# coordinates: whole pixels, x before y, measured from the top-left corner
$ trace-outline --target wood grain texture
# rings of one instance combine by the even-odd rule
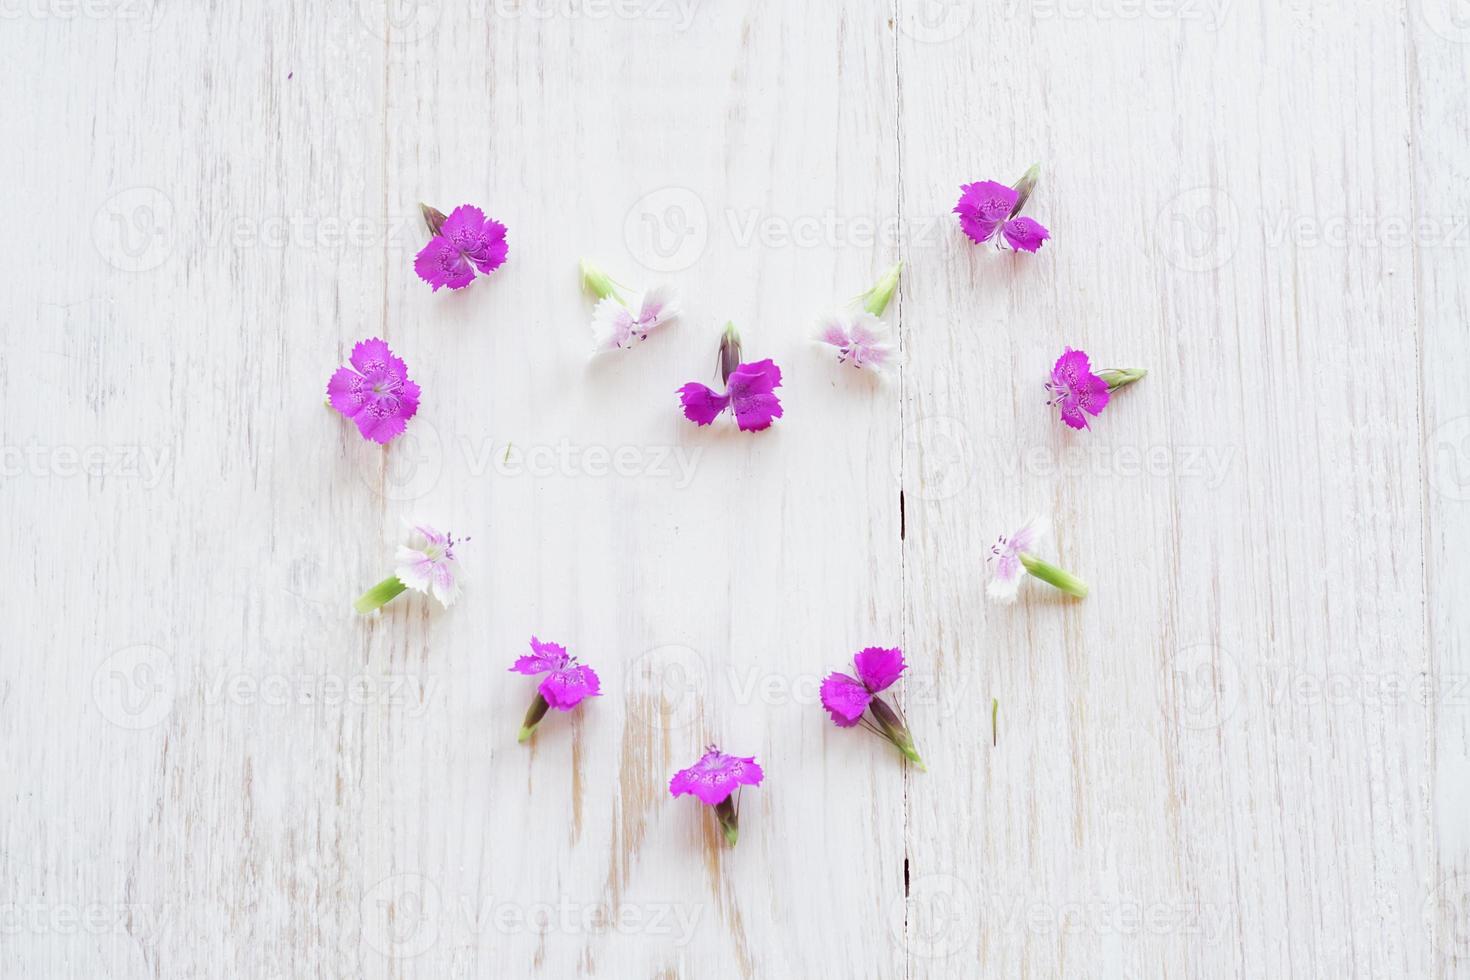
[[[526,0],[192,8],[148,0],[44,1],[0,8],[8,138],[0,146],[0,249],[10,269],[0,303],[0,546],[12,562],[0,672],[0,973],[7,977],[1186,977],[1470,975],[1470,665],[1463,597],[1470,586],[1470,405],[1467,400],[1470,28],[1453,0],[1245,5],[1224,0],[843,4]],[[866,734],[835,730],[816,703],[819,677],[873,643],[903,645],[913,667],[898,692],[930,769],[920,774]],[[724,321],[783,368],[786,417],[763,436],[691,428],[676,412],[675,387],[708,376]],[[386,336],[426,392],[406,437],[379,451],[320,405],[322,385],[358,338]],[[479,203],[510,226],[510,263],[463,294],[432,294],[412,276],[419,204]],[[907,271],[890,313],[907,360],[886,385],[837,366],[810,342],[816,320],[902,258]],[[412,516],[465,533],[466,600],[447,612],[411,596],[364,620],[347,603],[383,575]],[[579,257],[634,285],[676,282],[686,302],[681,324],[625,355],[591,362]],[[964,180],[1013,179],[1036,160],[1044,176],[1028,210],[1057,235],[1036,257],[971,247],[947,214]],[[1030,588],[1009,608],[983,599],[989,543],[1034,511],[1051,516],[1049,555],[1093,584],[1082,603]],[[667,779],[711,741],[761,758],[769,781],[743,797],[741,844],[728,852],[698,805],[666,796]],[[564,642],[601,672],[605,696],[514,742],[533,685],[505,670],[532,634]],[[1065,344],[1149,373],[1080,435],[1051,417],[1040,382]]]

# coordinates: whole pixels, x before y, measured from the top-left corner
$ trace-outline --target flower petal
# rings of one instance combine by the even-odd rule
[[[1012,248],[1033,253],[1047,240],[1051,237],[1049,231],[1038,222],[1028,217],[1019,217],[1006,222],[1003,226],[1003,235]]]
[[[570,658],[564,646],[550,642],[543,643],[533,636],[530,641],[533,654],[520,656],[511,667],[511,671],[527,675],[535,675],[561,669],[567,664]]]
[[[350,368],[344,366],[338,369],[329,381],[327,391],[331,407],[349,418],[354,417],[367,402],[366,383],[362,376]]]
[[[702,426],[710,424],[717,416],[727,408],[730,402],[730,395],[716,393],[706,386],[697,382],[690,382],[678,389],[686,418]]]
[[[757,362],[739,365],[729,378],[729,397],[740,429],[746,431],[759,431],[769,427],[774,419],[782,417],[783,409],[773,389],[781,385],[781,371],[770,358]]]
[[[592,327],[594,338],[594,352],[601,352],[630,347],[632,343],[633,316],[629,310],[612,297],[606,297],[598,302],[594,309]]]
[[[550,706],[562,711],[569,711],[586,698],[600,695],[600,681],[594,670],[587,665],[578,665],[552,671],[539,685],[538,690]]]
[[[859,678],[870,692],[876,693],[886,689],[895,682],[906,668],[901,648],[890,648],[868,647],[856,654],[854,659]]]
[[[415,272],[424,281],[430,284],[435,292],[445,285],[452,289],[459,289],[473,281],[474,276],[470,265],[444,237],[435,237],[416,255],[414,265]]]
[[[839,672],[834,672],[822,681],[820,691],[821,703],[830,715],[834,723],[841,727],[852,727],[857,725],[873,696],[858,680]]]

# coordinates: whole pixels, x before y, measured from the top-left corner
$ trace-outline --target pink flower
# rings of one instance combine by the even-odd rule
[[[548,674],[538,685],[538,693],[526,715],[518,737],[519,742],[527,741],[549,709],[553,707],[561,711],[570,711],[587,698],[600,695],[600,681],[592,667],[580,664],[559,644],[539,641],[534,635],[530,641],[533,654],[520,656],[509,670],[529,676]]]
[[[822,703],[836,725],[847,728],[862,724],[870,731],[889,741],[921,769],[925,768],[902,717],[878,695],[895,683],[906,668],[901,649],[870,647],[857,653],[854,658],[857,678],[835,671],[822,682],[820,693]],[[863,716],[869,711],[873,717],[870,721]]]
[[[1075,429],[1090,428],[1085,413],[1097,416],[1109,403],[1111,394],[1147,376],[1147,370],[1138,368],[1105,369],[1095,373],[1091,370],[1088,356],[1085,352],[1068,347],[1055,363],[1046,387],[1051,396],[1046,404],[1059,408],[1062,419],[1067,425]]]
[[[1047,229],[1033,219],[1019,215],[1036,183],[1040,168],[1033,165],[1014,187],[988,180],[961,185],[962,194],[953,212],[958,215],[961,228],[974,244],[983,244],[995,238],[997,230],[1012,249],[1034,252],[1051,236]]]
[[[456,290],[467,286],[474,280],[476,271],[483,275],[491,274],[505,261],[508,251],[505,225],[486,217],[481,209],[470,205],[461,205],[453,210],[447,218],[430,208],[424,207],[425,217],[433,236],[427,245],[417,254],[414,265],[416,273],[436,291],[443,285]]]
[[[373,613],[408,589],[432,595],[447,609],[461,593],[461,579],[454,551],[456,541],[450,533],[440,531],[425,524],[411,525],[410,545],[398,547],[395,557],[395,573],[369,590],[355,601],[353,609],[362,614]]]
[[[424,594],[431,594],[447,609],[460,594],[462,589],[454,549],[456,542],[451,532],[442,532],[430,526],[421,524],[411,526],[416,539],[398,548],[395,557],[397,578],[408,588]]]
[[[1005,222],[1002,227],[1003,236],[1013,249],[1035,253],[1043,243],[1051,237],[1049,231],[1033,218],[1021,216]]]
[[[769,359],[747,364],[740,362],[742,343],[733,323],[728,323],[724,332],[719,349],[720,372],[727,386],[726,393],[719,393],[698,382],[690,382],[678,389],[686,418],[702,426],[709,424],[728,408],[733,409],[739,428],[744,431],[759,431],[768,428],[774,419],[783,416],[783,408],[773,390],[781,385],[781,370]]]
[[[354,421],[363,438],[384,444],[403,432],[407,421],[416,414],[421,393],[418,385],[408,378],[405,362],[394,355],[384,340],[374,338],[356,343],[350,359],[351,366],[340,367],[328,382],[327,391],[331,407]]]
[[[890,342],[886,325],[874,313],[864,312],[831,314],[822,323],[818,339],[837,350],[839,363],[849,364],[856,369],[869,369],[880,374],[897,363],[897,356],[894,345]]]
[[[742,786],[759,786],[763,779],[763,770],[753,757],[737,757],[724,754],[717,746],[710,745],[703,756],[692,766],[676,773],[670,782],[669,789],[672,796],[693,795],[705,804],[714,807],[728,843],[734,847],[738,836],[738,811],[729,798]]]
[[[1047,404],[1059,408],[1062,419],[1070,428],[1079,429],[1089,427],[1085,413],[1098,416],[1109,402],[1109,387],[1105,380],[1092,372],[1088,356],[1085,352],[1067,347],[1055,364],[1046,387],[1051,396]]]
[[[744,431],[760,431],[769,427],[774,419],[782,417],[783,409],[773,390],[781,385],[781,372],[771,359],[766,359],[755,363],[739,365],[728,380],[726,393],[718,393],[700,383],[690,381],[679,389],[686,418],[702,426],[709,424],[728,408],[732,408],[739,428]]]
[[[649,288],[626,306],[618,299],[610,296],[600,300],[594,310],[592,327],[594,335],[594,353],[630,348],[659,328],[672,322],[680,315],[677,297],[670,287],[655,286]]]
[[[1014,602],[1017,597],[1023,574],[1028,574],[1074,597],[1085,598],[1089,591],[1088,585],[1074,575],[1037,557],[1033,552],[1037,544],[1047,535],[1046,521],[1040,517],[1034,517],[1009,536],[1002,535],[992,547],[988,560],[995,563],[986,593],[996,601],[1007,604]]]

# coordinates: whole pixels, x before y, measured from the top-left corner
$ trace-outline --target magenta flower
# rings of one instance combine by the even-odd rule
[[[861,724],[870,731],[888,740],[907,758],[916,764],[921,770],[925,768],[902,716],[877,695],[896,682],[906,668],[901,649],[868,647],[854,655],[857,678],[835,671],[822,682],[820,693],[822,704],[838,727],[850,728]],[[864,717],[866,712],[872,714],[871,720]]]
[[[418,385],[408,378],[405,362],[393,354],[384,340],[373,338],[356,343],[350,359],[351,366],[340,367],[329,380],[327,393],[331,407],[354,421],[363,438],[384,444],[403,432],[407,421],[416,414],[421,393]]]
[[[728,408],[733,410],[739,428],[744,431],[760,431],[769,427],[774,419],[782,417],[783,409],[773,390],[781,385],[781,370],[769,359],[751,363],[740,363],[741,341],[732,323],[727,325],[720,347],[720,370],[728,389],[722,394],[698,382],[690,382],[678,389],[686,418],[702,426],[709,424]]]
[[[538,685],[538,692],[526,714],[517,739],[523,743],[529,740],[537,726],[551,707],[561,711],[570,711],[587,698],[601,695],[599,678],[593,668],[578,663],[575,657],[569,655],[564,646],[554,643],[543,643],[533,636],[530,641],[533,654],[520,656],[509,670],[529,676],[548,674]]]
[[[508,253],[505,225],[486,217],[481,209],[470,205],[460,205],[446,217],[428,206],[421,206],[433,237],[416,256],[414,266],[416,273],[436,291],[444,286],[454,289],[464,288],[474,280],[476,271],[487,276],[502,265]]]
[[[976,245],[994,240],[997,232],[1012,249],[1034,252],[1051,236],[1046,228],[1031,218],[1018,216],[1036,183],[1039,167],[1033,165],[1014,187],[988,180],[962,185],[962,194],[953,211],[957,214],[963,231]]]
[[[1145,377],[1148,372],[1144,369],[1105,369],[1095,374],[1091,370],[1088,356],[1085,352],[1067,347],[1052,369],[1051,377],[1045,386],[1051,396],[1046,404],[1059,408],[1063,422],[1077,430],[1089,426],[1084,412],[1096,416],[1108,405],[1112,393]]]
[[[692,766],[676,773],[670,782],[669,789],[672,796],[693,795],[705,804],[714,807],[726,839],[730,846],[734,846],[738,838],[738,806],[730,801],[732,796],[742,785],[759,786],[763,779],[763,770],[753,757],[737,757],[724,754],[717,746],[710,745],[703,756]]]
[[[1079,429],[1089,427],[1085,413],[1098,416],[1109,402],[1109,391],[1107,383],[1091,371],[1088,355],[1084,352],[1067,347],[1056,362],[1046,387],[1051,396],[1047,404],[1059,408],[1062,419],[1070,428]]]

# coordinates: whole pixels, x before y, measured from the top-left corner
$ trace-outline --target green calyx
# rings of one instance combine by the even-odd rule
[[[396,576],[391,576],[370,589],[354,602],[354,610],[361,614],[370,613],[378,609],[405,591],[406,587]]]
[[[1017,200],[1009,216],[1013,218],[1020,214],[1032,193],[1038,181],[1040,171],[1039,164],[1033,164],[1019,180],[1012,186],[1018,193]]]
[[[1107,385],[1110,393],[1144,378],[1148,373],[1146,369],[1130,368],[1132,369],[1106,369],[1098,372],[1097,376],[1103,380]]]
[[[518,743],[524,744],[530,740],[536,728],[547,713],[550,706],[546,699],[538,692],[525,716],[517,737]]]
[[[886,309],[898,285],[903,263],[900,261],[889,268],[875,284],[859,298],[865,311],[877,316],[881,317]]]
[[[1065,570],[1044,561],[1028,553],[1022,552],[1018,556],[1026,572],[1036,578],[1047,583],[1068,594],[1078,598],[1086,598],[1090,589],[1085,582]]]
[[[614,282],[608,274],[585,260],[580,260],[579,267],[582,287],[599,299],[611,298],[620,303],[624,302]]]

